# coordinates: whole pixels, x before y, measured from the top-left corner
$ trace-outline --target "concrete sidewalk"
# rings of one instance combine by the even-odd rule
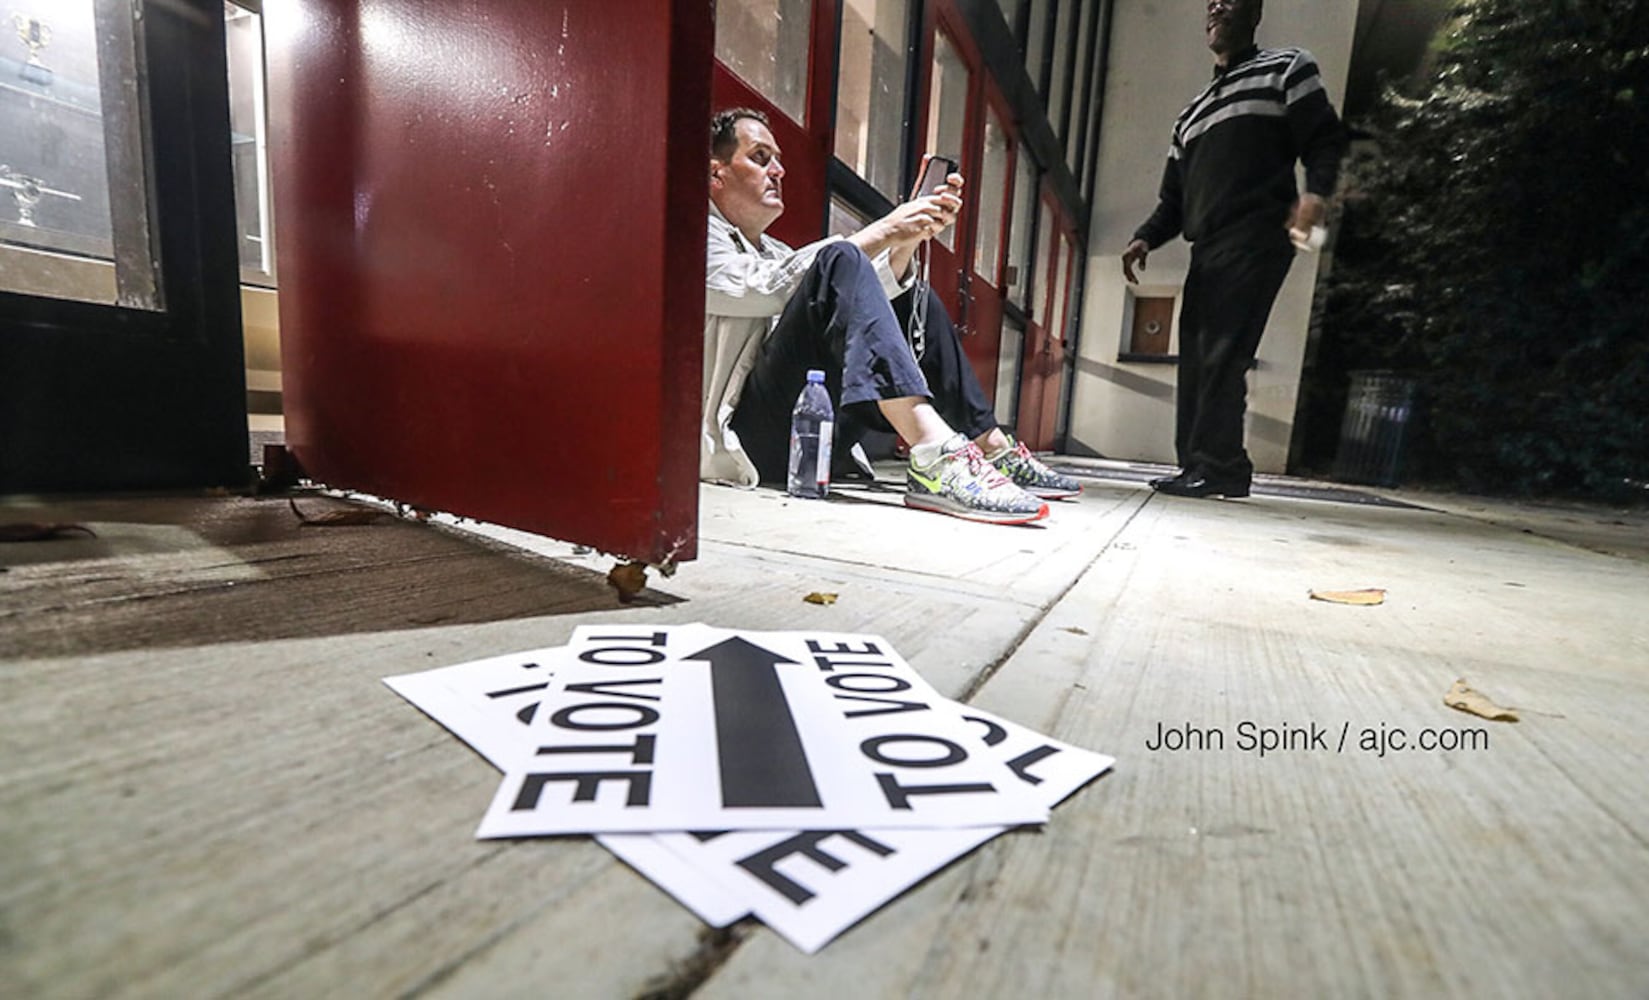
[[[847,487],[826,503],[704,486],[700,558],[620,609],[598,580],[612,562],[560,543],[491,530],[514,547],[409,522],[303,533],[277,521],[285,501],[218,500],[218,519],[253,518],[257,530],[223,534],[107,501],[4,508],[2,520],[86,520],[101,537],[0,549],[0,657],[6,716],[0,790],[0,969],[22,996],[556,996],[853,997],[1640,996],[1649,994],[1649,804],[1643,766],[1649,725],[1649,518],[1632,513],[1385,493],[1406,507],[1300,499],[1313,485],[1270,480],[1248,501],[1195,501],[1151,495],[1136,467],[1071,462],[1091,475],[1085,495],[1035,527],[995,528],[902,509],[897,491]],[[942,692],[1119,759],[1114,771],[1072,797],[1045,828],[1006,834],[928,880],[810,958],[754,924],[715,933],[587,839],[475,842],[472,832],[496,786],[496,771],[378,683],[382,676],[563,642],[580,623],[694,621],[761,630],[815,627],[881,633]],[[1519,723],[1485,721],[1442,704],[1457,677],[1523,713]],[[1362,608],[1309,600],[1309,591],[1384,587],[1386,603]],[[1283,730],[1327,735],[1262,757],[1247,740]],[[122,614],[163,640],[160,646],[98,624]],[[240,640],[219,634],[228,600],[251,622]],[[840,594],[831,607],[802,602],[813,590]],[[510,602],[548,579],[554,595]]]

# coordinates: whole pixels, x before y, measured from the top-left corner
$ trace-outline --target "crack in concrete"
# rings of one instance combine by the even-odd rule
[[[997,659],[983,668],[955,700],[968,704],[1015,654],[1021,648],[1032,632],[1036,629],[1104,555],[1112,549],[1116,542],[1139,515],[1151,498],[1152,494],[1145,495],[1082,569],[1071,577],[1061,589],[1039,609]]]
[[[685,1000],[727,963],[742,944],[760,926],[755,917],[746,917],[724,928],[701,928],[695,950],[676,962],[671,969],[647,984],[633,1000]]]

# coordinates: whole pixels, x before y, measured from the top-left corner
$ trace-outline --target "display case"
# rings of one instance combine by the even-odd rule
[[[152,309],[161,308],[161,288],[152,242],[149,154],[143,142],[143,53],[134,29],[132,0],[10,0],[0,20],[0,290]]]

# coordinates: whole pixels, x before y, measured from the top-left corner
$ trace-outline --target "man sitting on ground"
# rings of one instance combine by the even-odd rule
[[[1042,499],[1075,496],[1080,485],[1048,468],[1002,431],[941,303],[927,288],[925,347],[918,361],[890,302],[914,285],[911,264],[918,247],[956,221],[963,179],[954,173],[933,193],[917,197],[847,238],[828,238],[794,250],[764,232],[784,212],[780,152],[761,111],[731,108],[712,118],[701,478],[744,485],[785,482],[791,410],[810,369],[822,369],[834,407],[866,425],[888,427],[911,445],[905,505],[987,523],[1024,523],[1048,516]]]

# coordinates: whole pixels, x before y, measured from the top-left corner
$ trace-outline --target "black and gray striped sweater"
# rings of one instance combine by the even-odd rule
[[[1181,233],[1190,242],[1250,234],[1277,239],[1297,195],[1294,165],[1297,159],[1305,165],[1306,190],[1326,198],[1333,193],[1347,141],[1345,131],[1325,92],[1314,57],[1302,48],[1250,49],[1216,71],[1210,85],[1187,106],[1176,121],[1155,211],[1134,234],[1154,249]]]

